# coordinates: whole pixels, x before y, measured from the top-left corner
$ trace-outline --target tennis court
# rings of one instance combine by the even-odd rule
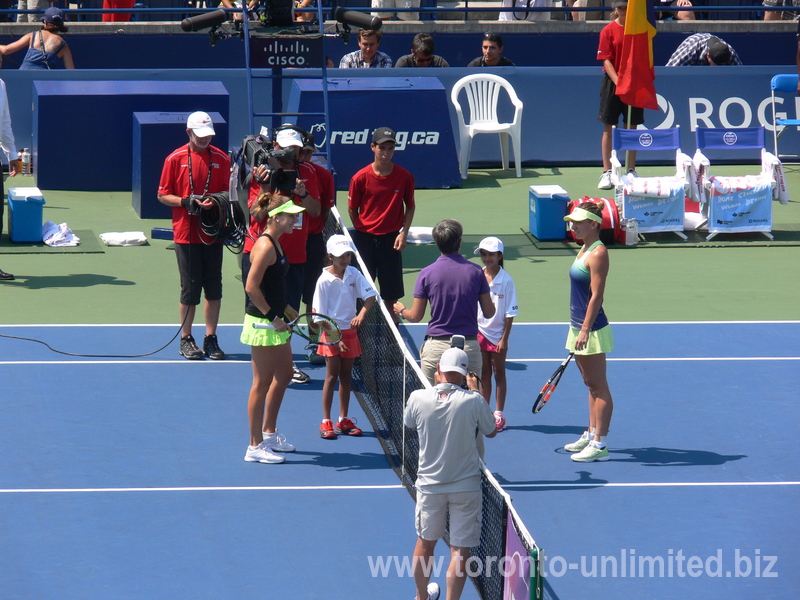
[[[168,597],[181,592],[204,598],[233,598],[259,592],[308,598],[413,597],[413,581],[390,560],[407,558],[413,544],[413,506],[367,425],[365,437],[325,441],[316,436],[322,367],[309,367],[313,384],[290,387],[278,424],[299,450],[282,465],[256,465],[243,462],[247,427],[244,406],[251,371],[244,348],[226,362],[188,362],[177,357],[177,345],[143,360],[63,358],[27,341],[3,340],[3,438],[1,566],[4,598]],[[564,324],[516,324],[510,354],[509,429],[487,444],[487,465],[514,500],[515,507],[546,554],[546,591],[549,598],[578,598],[595,589],[613,598],[795,597],[800,577],[793,567],[800,527],[792,515],[800,497],[797,456],[791,453],[799,422],[793,380],[800,358],[792,341],[800,334],[800,323],[697,323],[615,324],[618,351],[612,354],[608,372],[617,405],[610,436],[611,462],[575,465],[560,448],[584,430],[585,394],[575,367],[569,369],[551,402],[536,416],[529,412],[534,393],[560,360]],[[69,340],[72,351],[113,351],[109,340],[124,336],[132,347],[172,335],[168,326],[4,327],[3,333],[41,339],[56,346]],[[220,344],[236,349],[237,325],[222,327]],[[410,326],[407,333],[418,343],[425,327]],[[354,404],[354,415],[368,425],[367,417]],[[470,585],[464,597],[478,598]]]
[[[511,496],[515,508],[546,556],[545,597],[565,599],[597,595],[616,598],[795,598],[800,581],[794,565],[800,530],[792,512],[798,503],[799,460],[792,452],[798,420],[793,382],[797,374],[798,280],[790,272],[797,259],[800,203],[776,208],[776,245],[734,240],[710,249],[674,246],[613,249],[607,305],[618,348],[610,355],[609,376],[616,407],[610,435],[611,461],[577,465],[560,449],[585,429],[586,393],[572,364],[551,401],[537,416],[529,411],[536,393],[565,354],[566,273],[575,249],[537,249],[524,234],[528,184],[559,184],[575,194],[590,193],[597,180],[592,169],[528,170],[521,181],[490,170],[472,173],[462,189],[420,191],[415,222],[425,226],[455,214],[466,225],[465,256],[482,235],[498,235],[507,241],[509,270],[522,293],[522,313],[512,332],[509,372],[508,429],[487,444],[488,468]],[[355,401],[350,405],[366,434],[360,439],[321,440],[317,434],[323,368],[307,366],[296,345],[296,357],[313,378],[308,386],[290,386],[278,425],[299,450],[282,465],[256,465],[243,462],[247,431],[246,398],[251,379],[248,348],[238,343],[241,289],[234,255],[225,255],[225,286],[220,343],[230,360],[190,362],[178,357],[177,344],[146,358],[77,358],[58,355],[37,344],[0,338],[2,467],[0,473],[0,576],[3,598],[165,598],[186,593],[202,598],[235,598],[261,593],[308,598],[412,598],[414,585],[403,566],[414,544],[413,503],[389,463],[369,419]],[[0,333],[42,339],[59,349],[86,354],[140,354],[164,345],[175,334],[177,275],[168,241],[151,240],[148,246],[77,253],[24,253],[0,243],[1,267],[18,275],[0,289]],[[167,223],[138,221],[125,194],[49,193],[46,217],[90,232],[133,230]],[[410,292],[419,269],[436,257],[435,247],[408,248],[406,290]],[[424,325],[403,326],[413,353],[424,334]],[[476,600],[478,593],[468,583],[463,597]],[[790,190],[800,184],[797,173],[791,173]]]

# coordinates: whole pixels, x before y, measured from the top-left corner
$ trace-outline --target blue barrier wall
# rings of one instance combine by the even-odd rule
[[[587,67],[502,68],[494,71],[510,80],[525,105],[523,120],[523,160],[529,165],[599,165],[599,149],[602,126],[596,119],[600,78],[600,69]],[[683,150],[694,152],[693,130],[697,126],[724,127],[766,124],[770,119],[770,80],[774,74],[796,72],[795,64],[782,67],[710,67],[656,68],[656,85],[662,110],[645,112],[647,126],[681,125]],[[12,70],[2,73],[7,85],[13,125],[19,147],[31,147],[33,81],[40,78],[82,80],[148,80],[156,82],[176,80],[221,81],[230,95],[229,145],[238,145],[249,130],[245,71],[233,69],[203,70],[61,71],[48,73]],[[473,163],[500,164],[495,136],[477,136],[471,157]],[[449,92],[456,80],[475,71],[467,68],[431,70]],[[63,152],[69,144],[82,154],[91,150],[93,139],[65,139],[54,152]],[[783,134],[782,149],[786,152],[800,152],[800,133],[794,129]],[[790,119],[800,116],[800,99],[790,96],[781,107]],[[257,109],[268,112],[270,96],[263,88],[256,87],[256,95],[262,103]],[[389,114],[392,107],[376,106],[375,126],[380,126],[381,114]],[[420,69],[397,70],[391,73],[396,76],[421,76]],[[384,70],[360,70],[358,75],[364,77],[386,75]],[[334,69],[329,71],[330,77],[351,77],[352,71]],[[103,118],[97,115],[64,115],[65,119]],[[282,92],[287,102],[291,84],[287,81]],[[456,131],[454,111],[450,108],[451,127]],[[370,158],[368,144],[364,149],[365,165]],[[319,71],[308,70],[305,74],[319,76]],[[258,80],[258,86],[268,86],[270,82]],[[414,122],[408,124],[409,131],[416,131]],[[402,164],[402,152],[397,152],[397,161]],[[334,145],[332,157],[336,165],[336,149]],[[768,131],[768,149],[773,145]],[[655,157],[662,162],[670,158]],[[124,124],[130,130],[130,120]]]
[[[244,68],[244,43],[238,38],[219,41],[212,47],[206,33],[144,34],[67,33],[66,37],[72,51],[76,66],[82,69],[135,69]],[[572,33],[555,32],[517,33],[503,33],[505,55],[512,59],[517,66],[594,66],[599,33],[594,31],[581,31]],[[797,46],[794,32],[757,33],[725,31],[719,35],[735,48],[745,65],[780,65],[792,60]],[[434,34],[437,54],[441,55],[454,67],[467,65],[469,61],[480,55],[481,33],[438,32]],[[689,32],[660,31],[653,41],[655,65],[664,65],[672,53]],[[413,34],[384,32],[380,49],[395,59],[409,53]],[[324,42],[325,54],[329,56],[337,67],[342,56],[358,48],[354,35],[346,46],[340,38],[326,38]],[[13,70],[24,57],[24,50],[3,59],[3,76],[9,70]],[[0,44],[8,44],[17,38],[0,34]],[[701,31],[715,32],[713,23]]]

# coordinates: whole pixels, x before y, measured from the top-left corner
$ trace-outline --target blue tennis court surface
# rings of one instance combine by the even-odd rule
[[[220,329],[220,344],[233,360],[189,362],[177,356],[177,343],[151,357],[131,359],[80,358],[57,355],[37,344],[0,338],[2,468],[0,472],[0,598],[58,598],[239,598],[256,594],[303,598],[413,598],[413,582],[401,566],[414,544],[413,501],[399,483],[355,398],[350,411],[365,429],[364,437],[324,441],[318,436],[323,368],[299,363],[314,378],[309,386],[289,386],[278,427],[299,449],[280,466],[244,463],[247,438],[246,398],[251,379],[248,349],[238,343],[239,325]],[[539,415],[529,412],[536,393],[564,355],[565,324],[515,324],[509,357],[508,430],[487,442],[487,461],[538,544],[546,550],[546,596],[563,600],[591,596],[620,599],[665,598],[796,598],[800,583],[796,565],[800,527],[794,513],[800,501],[800,468],[795,439],[800,426],[797,387],[799,323],[662,323],[614,325],[617,350],[609,356],[609,378],[616,408],[609,438],[610,462],[575,464],[561,448],[586,427],[586,393],[575,365],[569,368],[553,398]],[[41,339],[58,348],[78,353],[143,353],[165,344],[178,328],[165,326],[8,326],[0,333]],[[421,343],[424,326],[405,326],[412,347]],[[468,584],[463,598],[474,600],[477,592]],[[381,572],[378,561],[393,565]]]

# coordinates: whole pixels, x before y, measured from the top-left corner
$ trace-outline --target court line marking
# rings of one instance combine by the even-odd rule
[[[737,320],[735,321],[672,321],[622,322],[611,321],[611,325],[693,325],[716,324],[800,324],[800,320]],[[54,323],[50,324],[0,324],[0,328],[52,328],[59,327],[70,328],[85,327],[89,328],[94,327],[164,327],[176,329],[178,324],[147,324],[133,323],[111,324],[63,324]],[[514,322],[514,326],[523,325],[548,326],[568,326],[569,322],[520,322]],[[404,327],[427,327],[428,323],[409,323],[405,322]],[[227,324],[219,324],[218,327],[242,327],[242,323],[229,323]]]
[[[800,485],[800,481],[789,481],[787,482],[679,482],[669,483],[665,482],[617,483],[608,482],[604,483],[548,483],[522,484],[506,483],[503,487],[511,489],[529,488],[533,489],[540,488],[566,487],[575,488],[620,487],[714,487],[735,486],[739,487],[756,486],[793,486]]]
[[[0,366],[7,365],[104,365],[123,364],[127,365],[136,364],[172,365],[176,364],[185,365],[236,365],[251,364],[250,360],[227,359],[222,361],[188,361],[184,359],[150,360],[138,360],[134,359],[118,360],[80,360],[80,356],[72,360],[55,360],[51,361],[39,360],[0,361]],[[789,356],[787,357],[652,357],[648,358],[638,357],[607,357],[608,362],[670,362],[693,361],[701,362],[728,361],[800,361],[800,356]],[[564,359],[558,357],[552,358],[510,358],[506,360],[511,363],[529,363],[560,362]]]
[[[406,489],[402,484],[387,484],[383,485],[351,485],[339,486],[335,485],[253,486],[212,486],[190,487],[142,487],[120,488],[34,488],[0,489],[0,494],[36,494],[59,493],[115,493],[138,492],[216,492],[239,491],[304,491],[389,490]],[[619,483],[608,482],[602,483],[547,483],[521,484],[507,483],[502,487],[511,489],[565,487],[578,488],[617,487],[719,487],[734,486],[738,487],[761,486],[800,486],[800,481],[773,482],[765,481],[754,481],[752,482],[637,482]]]
[[[280,486],[218,486],[196,487],[143,487],[121,488],[40,488],[0,489],[0,493],[5,494],[73,493],[109,493],[132,492],[183,492],[206,491],[305,491],[358,490],[384,490],[405,489],[402,484],[382,484],[380,485],[322,485],[318,486],[310,485]]]
[[[152,360],[138,360],[134,359],[120,360],[81,360],[77,357],[72,360],[55,360],[51,361],[41,360],[0,361],[0,366],[7,365],[106,365],[123,364],[127,365],[136,364],[173,365],[177,364],[184,365],[236,365],[251,364],[250,360],[242,360],[228,359],[221,361],[188,361],[184,359]],[[609,357],[606,361],[613,362],[671,362],[694,361],[698,362],[731,361],[800,361],[800,356],[790,356],[788,357],[660,357],[644,358],[640,357],[618,358]],[[555,358],[510,358],[506,360],[511,363],[528,363],[561,362],[563,358],[557,357]]]

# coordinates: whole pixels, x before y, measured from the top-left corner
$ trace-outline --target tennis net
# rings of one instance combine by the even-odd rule
[[[361,356],[355,362],[353,370],[353,390],[370,421],[391,465],[413,497],[418,464],[419,445],[416,432],[403,426],[403,412],[406,400],[412,391],[430,386],[393,322],[385,305],[379,299],[367,315],[360,328]],[[483,511],[480,545],[471,549],[471,557],[480,568],[467,569],[482,600],[503,600],[506,581],[499,559],[506,556],[507,536],[512,532],[528,555],[537,559],[541,552],[511,504],[511,500],[484,464],[482,479]],[[325,238],[337,232],[350,237],[335,206],[326,227]],[[540,576],[530,582],[533,589],[530,598],[542,598],[542,581]],[[376,290],[360,256],[355,252],[358,266]]]

